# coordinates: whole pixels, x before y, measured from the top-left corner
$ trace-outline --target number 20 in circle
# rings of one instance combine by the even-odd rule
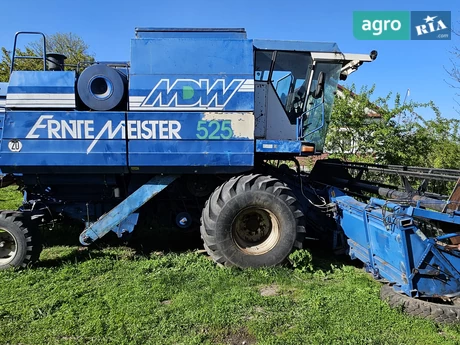
[[[13,139],[9,141],[8,146],[9,150],[13,152],[20,152],[22,148],[22,143],[17,139]]]

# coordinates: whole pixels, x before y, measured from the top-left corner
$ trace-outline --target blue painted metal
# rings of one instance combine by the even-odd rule
[[[267,153],[280,153],[301,154],[301,141],[266,140],[256,140],[256,152]]]
[[[384,278],[395,284],[395,288],[412,297],[421,296],[429,297],[443,295],[447,296],[460,293],[460,250],[455,246],[448,246],[444,241],[459,234],[450,234],[433,238],[426,237],[414,222],[414,218],[440,220],[454,224],[459,224],[460,217],[456,215],[450,215],[414,207],[408,207],[376,198],[372,198],[368,204],[363,203],[335,189],[330,189],[331,201],[336,203],[338,210],[336,218],[338,224],[348,238],[350,256],[364,262],[367,270],[377,278]]]
[[[133,232],[136,225],[138,221],[139,215],[139,213],[132,213],[125,219],[119,224],[110,230],[112,231],[116,234],[118,238],[121,238],[124,234]]]
[[[196,75],[184,74],[179,77],[174,75],[162,75],[132,74],[130,78],[129,103],[129,109],[133,111],[247,111],[254,110],[254,82],[252,74],[212,75]]]
[[[4,82],[0,82],[0,96],[5,96],[6,98],[7,92],[8,83]]]
[[[96,167],[103,167],[105,172],[127,172],[129,162],[131,167],[187,167],[191,166],[220,167],[235,166],[251,168],[254,163],[253,118],[252,112],[233,115],[219,115],[211,116],[205,113],[136,113],[112,112],[48,112],[32,112],[6,111],[5,116],[6,125],[2,132],[5,141],[20,140],[23,149],[19,152],[11,152],[5,144],[0,148],[1,162],[5,172],[21,172],[31,167],[46,167],[50,173],[64,167],[74,168],[80,172],[91,172]]]
[[[172,38],[170,37],[179,38],[216,38],[239,39],[246,39],[246,33],[245,29],[241,28],[135,28],[136,38]]]
[[[129,106],[130,110],[162,111],[166,110],[185,111],[253,111],[254,107],[253,80],[253,48],[251,40],[243,39],[219,38],[198,38],[191,33],[187,33],[188,37],[176,38],[172,37],[162,38],[167,32],[150,32],[156,38],[142,39],[133,39],[131,45],[131,63],[129,89]]]
[[[266,40],[254,39],[253,44],[256,49],[263,50],[291,51],[302,52],[340,52],[339,46],[335,43],[329,42],[316,42],[294,41],[267,40]]]
[[[8,88],[8,94],[24,94],[45,93],[53,95],[54,94],[68,94],[75,95],[75,72],[71,71],[55,71],[51,72],[37,71],[13,71],[10,77]]]
[[[4,125],[4,121],[5,117],[4,113],[0,112],[0,149],[4,146],[3,141]],[[0,174],[2,174],[1,168],[0,170]],[[1,155],[0,157],[1,159]]]
[[[102,237],[110,231],[114,229],[145,203],[160,192],[175,180],[179,176],[171,175],[153,177],[150,181],[143,185],[97,221],[85,229],[80,235],[80,241],[83,245],[87,245]]]
[[[104,167],[106,173],[115,172],[127,172],[127,167],[125,129],[125,112],[76,112],[48,111],[44,112],[34,111],[6,111],[5,116],[6,125],[3,131],[3,139],[7,142],[12,139],[18,139],[22,144],[21,152],[11,152],[5,144],[0,147],[1,165],[4,172],[22,172],[29,167],[40,167],[50,172],[57,172],[59,167],[70,167],[80,172],[89,172],[94,167]],[[60,72],[48,72],[52,74]]]
[[[76,106],[75,83],[75,72],[65,71],[54,71],[50,72],[44,71],[13,71],[11,75],[7,91],[6,107],[11,108],[31,108],[35,109],[52,108],[63,108],[72,109]]]
[[[132,39],[131,44],[131,75],[159,75],[174,77],[192,75],[196,77],[214,75],[231,77],[233,75],[245,75],[253,79],[253,48],[251,40],[182,38],[159,38],[157,39]]]
[[[233,116],[215,115],[210,118],[209,114],[188,112],[176,113],[172,112],[151,114],[130,112],[128,116],[128,133],[129,138],[131,128],[133,133],[128,144],[129,160],[130,166],[140,168],[157,166],[165,167],[186,166],[226,167],[233,166],[252,167],[254,162],[254,146],[252,126],[254,120],[252,113],[244,113]],[[156,128],[155,138],[151,138],[150,131],[142,131],[144,125],[148,128]],[[143,133],[136,132],[138,125]]]

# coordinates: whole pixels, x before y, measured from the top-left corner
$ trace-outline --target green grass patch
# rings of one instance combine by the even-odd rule
[[[31,269],[0,271],[0,344],[143,344],[281,344],[460,344],[460,326],[443,326],[402,314],[399,310],[392,310],[379,299],[379,284],[360,269],[317,254],[300,251],[291,255],[292,268],[249,269],[243,270],[217,267],[206,255],[195,252],[165,254],[161,251],[142,256],[130,247],[111,247],[100,249],[53,245],[60,241],[46,240],[40,263]],[[0,209],[15,209],[20,205],[21,195],[14,185],[0,190]],[[46,236],[59,238],[60,234],[52,231]],[[62,236],[69,238],[70,232],[60,229]],[[78,230],[74,234],[78,240]]]
[[[456,344],[460,342],[459,327],[438,326],[429,321],[413,318],[391,309],[378,298],[379,285],[361,270],[351,266],[333,267],[328,270],[316,268],[312,274],[286,268],[241,270],[217,267],[207,256],[196,252],[177,254],[153,253],[149,256],[138,256],[132,249],[124,247],[93,250],[76,247],[52,247],[44,250],[38,267],[21,271],[12,270],[0,272],[0,344],[243,344],[379,344]]]
[[[17,185],[10,185],[10,186],[3,188],[0,189],[0,210],[17,210],[20,205],[21,205],[22,199],[22,194],[19,190]]]

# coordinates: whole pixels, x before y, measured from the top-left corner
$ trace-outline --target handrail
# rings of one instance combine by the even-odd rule
[[[300,124],[298,124],[298,136],[299,140],[301,140],[310,135],[318,131],[324,127],[325,123],[324,102],[325,101],[321,102],[321,103],[306,111],[299,117],[300,121],[299,120]],[[322,110],[321,119],[322,117],[321,125],[313,130],[302,136],[304,116],[321,106]]]
[[[41,32],[20,31],[15,33],[13,49],[11,61],[10,74],[13,72],[15,59],[43,59],[43,70],[46,71],[46,39],[45,35]],[[17,40],[18,36],[22,34],[39,35],[43,37],[43,57],[23,56],[16,56],[16,52]]]

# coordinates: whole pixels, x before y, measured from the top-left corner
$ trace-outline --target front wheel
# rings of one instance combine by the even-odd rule
[[[230,266],[249,267],[276,266],[284,262],[295,246],[301,248],[305,234],[304,217],[299,204],[291,190],[284,183],[273,177],[255,174],[234,177],[216,189],[206,203],[201,220],[202,224],[200,229],[206,251],[216,262]]]

